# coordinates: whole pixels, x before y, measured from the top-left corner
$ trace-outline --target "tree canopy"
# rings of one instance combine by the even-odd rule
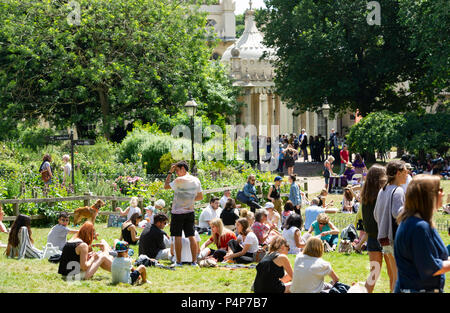
[[[433,104],[435,99],[425,96],[424,92],[410,92],[407,82],[415,83],[428,72],[421,56],[425,57],[424,44],[411,45],[412,27],[404,20],[414,23],[404,12],[405,5],[412,1],[406,1],[400,6],[399,1],[380,0],[381,10],[381,25],[369,25],[367,17],[373,10],[367,8],[367,0],[338,0],[334,1],[322,0],[265,0],[267,9],[263,11],[258,20],[265,35],[265,44],[277,50],[274,65],[276,69],[276,87],[278,91],[291,108],[297,108],[301,111],[319,111],[326,97],[333,113],[359,110],[363,116],[373,111],[388,110],[395,112],[415,110],[426,104]],[[445,50],[438,55],[449,55],[449,47],[442,47],[444,32],[433,33],[433,27],[431,23],[426,29],[417,32],[416,38],[434,33],[429,39],[438,41],[428,48],[434,51],[440,47]],[[448,22],[443,20],[447,14],[434,14],[433,23],[443,22],[446,26]],[[437,69],[435,77],[445,73]],[[436,65],[438,69],[444,64]]]
[[[124,120],[132,121],[138,119],[152,123],[181,111],[190,91],[199,105],[199,114],[234,113],[237,106],[236,98],[237,93],[220,65],[209,61],[212,50],[207,41],[206,14],[195,9],[201,1],[143,0],[78,0],[79,12],[66,1],[5,0],[0,3],[0,111],[9,118],[2,121],[3,125],[16,121],[36,122],[38,118],[43,118],[59,128],[75,124],[80,129],[87,125],[101,124],[107,138],[114,127],[123,125]],[[78,13],[79,23],[69,19]]]

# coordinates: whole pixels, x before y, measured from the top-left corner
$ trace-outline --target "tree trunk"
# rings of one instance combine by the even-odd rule
[[[110,107],[108,101],[106,92],[104,90],[100,89],[98,92],[101,105],[102,118],[103,124],[103,129],[104,135],[106,139],[110,140],[111,127],[110,126]]]
[[[365,162],[374,163],[376,162],[376,158],[375,153],[368,152],[364,152],[363,155],[364,160]]]
[[[399,158],[401,158],[405,152],[404,148],[402,147],[397,147],[397,153],[396,157]]]

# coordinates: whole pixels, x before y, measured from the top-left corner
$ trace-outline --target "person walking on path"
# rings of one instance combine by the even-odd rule
[[[172,189],[174,192],[174,196],[171,213],[172,215],[170,227],[171,236],[175,237],[176,266],[182,266],[181,260],[182,240],[182,232],[184,231],[185,236],[189,239],[191,245],[192,261],[192,266],[197,266],[197,243],[194,236],[195,232],[195,224],[194,203],[203,199],[201,184],[198,178],[193,176],[188,173],[189,168],[186,161],[181,161],[172,165],[170,169],[165,182],[164,189]],[[172,182],[170,182],[172,176],[175,171],[177,178]]]
[[[305,130],[306,129],[302,129],[301,134],[299,137],[300,144],[300,148],[303,153],[304,158],[304,162],[308,162],[308,154],[307,150],[308,142],[307,134]]]

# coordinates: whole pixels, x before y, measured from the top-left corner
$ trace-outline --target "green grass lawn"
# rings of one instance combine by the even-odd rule
[[[94,276],[92,280],[73,283],[64,282],[57,273],[58,265],[50,263],[46,260],[34,260],[26,259],[18,261],[6,258],[3,250],[0,259],[0,292],[68,292],[72,293],[83,292],[103,292],[107,293],[124,292],[154,292],[175,293],[192,292],[196,293],[213,292],[227,292],[248,293],[255,277],[255,269],[242,269],[232,270],[221,268],[195,268],[188,266],[171,271],[157,268],[148,268],[148,276],[151,284],[143,286],[132,286],[121,284],[115,286],[111,285],[111,278],[110,273],[100,269]],[[325,255],[324,259],[330,262],[341,281],[348,284],[359,281],[365,281],[369,271],[367,254],[359,255],[354,253],[350,255],[345,255],[334,252]],[[97,224],[96,231],[111,244],[115,238],[119,236],[119,228],[106,228],[106,224]],[[33,228],[33,237],[36,242],[36,246],[40,248],[45,244],[49,228]],[[384,264],[382,272],[374,292],[389,292],[389,281]],[[446,244],[450,243],[449,236],[445,233],[440,233]],[[0,234],[0,242],[7,242],[7,234]],[[208,235],[202,235],[202,243],[207,240]],[[290,258],[292,265],[296,256],[290,254]],[[445,291],[450,293],[450,289],[446,283]],[[137,247],[135,249],[137,255]]]
[[[231,270],[223,268],[196,268],[185,266],[172,271],[156,268],[147,268],[150,284],[145,286],[111,285],[111,274],[101,269],[94,276],[92,280],[73,283],[64,282],[57,273],[58,265],[50,263],[46,260],[32,260],[26,259],[18,261],[6,258],[4,249],[0,249],[0,292],[68,292],[72,293],[83,292],[103,292],[107,293],[126,292],[136,292],[175,293],[191,292],[198,293],[211,292],[215,293],[224,292],[248,293],[255,277],[255,269],[243,269]],[[343,283],[364,282],[369,273],[369,261],[366,251],[361,256],[355,253],[348,255],[332,252],[324,255],[324,259],[330,262]],[[107,228],[105,223],[96,224],[96,231],[100,234],[100,238],[112,244],[114,239],[119,237],[121,231],[117,228]],[[386,270],[385,264],[383,264],[381,275],[375,288],[375,292],[382,293],[389,292],[389,281]],[[50,228],[32,228],[36,247],[42,248],[46,242],[46,238]],[[338,213],[330,215],[331,221],[341,228],[354,220],[355,215]],[[435,216],[436,221],[440,224],[449,224],[450,216],[439,212]],[[327,200],[333,199],[338,208],[343,195],[330,195]],[[440,234],[445,244],[450,244],[450,238],[445,230],[441,230]],[[450,191],[450,181],[441,181],[447,195]],[[7,235],[2,233],[0,237],[0,242],[7,243]],[[201,235],[202,243],[207,240],[208,235]],[[290,255],[291,264],[294,263],[295,255]],[[445,287],[445,292],[450,292],[449,283]],[[137,258],[137,247],[133,247],[136,253]]]

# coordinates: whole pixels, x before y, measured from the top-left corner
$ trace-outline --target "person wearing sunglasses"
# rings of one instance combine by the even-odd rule
[[[247,182],[244,187],[243,190],[244,195],[248,198],[248,200],[246,204],[249,205],[250,209],[254,214],[256,210],[256,209],[260,209],[262,207],[258,204],[259,200],[256,194],[256,186],[255,188],[256,179],[255,175],[249,175],[248,178]]]
[[[320,213],[318,216],[316,221],[312,223],[308,231],[311,235],[314,230],[314,236],[320,236],[321,241],[327,242],[330,246],[332,250],[335,250],[338,243],[338,239],[339,229],[334,226],[330,221],[329,216],[325,213]]]
[[[290,285],[293,275],[293,270],[287,255],[290,247],[286,239],[281,236],[276,236],[269,245],[269,253],[260,261],[256,267],[256,271],[257,271],[253,287],[255,293],[289,293]]]
[[[63,248],[67,241],[67,234],[76,234],[79,230],[73,230],[68,228],[67,226],[69,223],[69,216],[67,212],[60,212],[58,216],[58,223],[50,231],[47,238],[47,243],[51,243],[55,247],[62,251]]]

